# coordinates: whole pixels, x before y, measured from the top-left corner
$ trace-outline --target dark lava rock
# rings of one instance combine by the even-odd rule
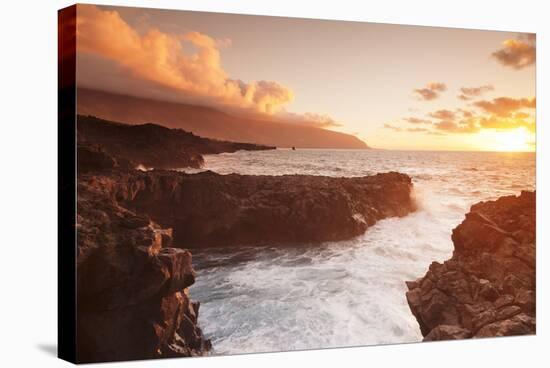
[[[178,246],[193,247],[244,245],[287,245],[348,239],[364,233],[368,227],[385,218],[406,215],[415,209],[415,200],[411,197],[412,187],[411,179],[406,175],[394,172],[354,178],[341,178],[301,175],[267,176],[221,175],[211,172],[192,174],[155,170],[147,172],[130,172],[107,176],[87,176],[80,178],[88,185],[95,187],[128,209],[147,215],[162,226],[174,229],[174,241]]]
[[[180,168],[187,167],[200,168],[204,162],[202,154],[212,154],[242,150],[262,150],[275,149],[275,147],[265,146],[247,143],[237,143],[203,138],[180,129],[172,129],[156,124],[131,125],[113,122],[89,116],[79,115],[77,119],[77,139],[79,144],[94,145],[99,146],[107,153],[119,161],[127,163],[134,168],[141,165],[147,168]]]
[[[191,301],[188,294],[188,287],[194,283],[195,274],[191,264],[191,255],[187,250],[171,248],[172,229],[163,229],[144,215],[140,215],[126,209],[91,186],[79,182],[77,208],[77,360],[81,363],[166,357],[204,355],[210,348],[210,342],[204,338],[197,322],[198,303]]]
[[[536,199],[535,192],[522,192],[520,196],[506,196],[494,201],[481,202],[472,206],[464,221],[453,230],[452,238],[455,248],[452,258],[441,264],[433,262],[425,276],[413,282],[408,282],[407,299],[411,310],[418,322],[425,340],[436,340],[532,334],[536,332],[536,312],[535,257]]]
[[[154,171],[121,170],[102,164],[92,170],[80,172],[78,178],[77,222],[77,358],[79,362],[91,362],[202,355],[210,350],[210,342],[204,338],[197,322],[200,304],[190,301],[187,288],[194,283],[195,275],[191,263],[191,253],[181,248],[260,244],[294,244],[346,239],[361,234],[378,220],[394,216],[404,216],[415,209],[411,179],[403,174],[391,173],[355,178],[335,178],[303,175],[267,176],[220,175],[210,172],[188,174],[171,171]]]
[[[457,326],[451,325],[439,325],[431,330],[429,334],[425,336],[424,341],[450,340],[453,340],[469,338],[471,337],[471,332],[468,330]]]
[[[113,170],[117,165],[117,161],[98,146],[82,144],[77,145],[77,155],[78,163],[77,168],[80,173],[90,171],[96,171]]]

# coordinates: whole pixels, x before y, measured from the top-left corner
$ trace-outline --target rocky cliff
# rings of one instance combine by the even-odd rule
[[[210,350],[210,342],[204,338],[198,324],[199,303],[190,300],[188,289],[194,282],[195,275],[191,263],[191,254],[183,248],[248,245],[287,245],[346,239],[361,234],[378,220],[394,216],[404,216],[415,209],[411,179],[403,174],[389,173],[357,178],[337,178],[302,175],[268,176],[221,175],[211,172],[192,174],[161,170],[144,171],[134,170],[131,162],[123,155],[114,155],[102,146],[81,140],[78,146],[77,251],[77,318],[78,362],[90,362],[202,355]]]
[[[167,357],[202,355],[210,349],[210,342],[204,338],[197,322],[199,303],[190,300],[187,288],[194,283],[195,276],[191,263],[191,255],[187,250],[172,248],[172,230],[159,227],[145,215],[137,214],[124,208],[85,181],[78,181],[77,219],[77,359],[79,363]]]
[[[438,340],[532,334],[536,332],[535,241],[535,192],[522,192],[520,196],[506,196],[494,201],[482,202],[473,206],[463,222],[453,230],[452,237],[455,249],[452,258],[441,264],[436,262],[432,263],[424,277],[408,283],[407,299],[411,310],[418,322],[425,340]]]
[[[355,178],[339,178],[303,175],[268,176],[222,175],[211,172],[192,174],[154,170],[148,172],[130,171],[126,172],[118,171],[110,175],[85,175],[81,179],[130,210],[149,216],[164,227],[174,228],[174,242],[189,248],[195,247],[269,244],[280,245],[342,240],[362,234],[377,221],[388,217],[403,216],[415,210],[415,202],[411,196],[412,188],[411,179],[406,175],[395,172]]]
[[[122,165],[134,168],[139,165],[146,167],[164,168],[201,167],[204,161],[202,155],[236,151],[241,150],[261,150],[276,149],[273,147],[244,143],[236,143],[199,137],[190,132],[179,129],[170,129],[160,125],[150,123],[138,125],[131,125],[118,123],[100,119],[90,116],[78,115],[77,120],[77,138],[79,145],[101,150],[113,157]]]

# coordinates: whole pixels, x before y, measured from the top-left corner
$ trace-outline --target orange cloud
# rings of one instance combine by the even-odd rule
[[[442,109],[426,114],[436,121],[414,117],[403,118],[404,121],[414,125],[422,124],[426,124],[422,127],[406,128],[385,124],[383,128],[401,132],[421,132],[432,135],[463,134],[469,134],[476,133],[484,129],[499,130],[510,130],[520,128],[524,128],[533,133],[535,132],[536,128],[535,120],[533,115],[525,110],[536,108],[536,98],[521,98],[500,97],[489,101],[484,100],[475,102],[473,105],[479,108],[479,110],[473,110],[458,108],[454,110]],[[486,90],[485,86],[472,88],[476,91],[466,91],[475,94],[482,90]]]
[[[503,42],[503,47],[500,49],[492,53],[492,56],[503,65],[513,68],[517,70],[522,69],[535,63],[536,61],[536,34],[523,34],[525,35],[520,35],[515,39],[509,39]]]
[[[479,101],[474,103],[475,106],[480,108],[484,111],[488,113],[494,114],[500,117],[508,117],[514,112],[518,110],[525,109],[534,109],[536,106],[536,98],[530,98],[532,99],[524,98],[517,99],[506,97],[501,97],[493,99],[492,101],[485,101],[487,100]]]
[[[412,132],[426,132],[429,130],[425,128],[407,128],[407,131]]]
[[[438,110],[429,114],[432,117],[441,120],[454,120],[456,117],[455,113],[452,111],[445,109],[440,109],[442,110]]]
[[[476,120],[477,119],[465,119],[467,120],[462,120],[458,122],[453,121],[449,120],[443,120],[434,124],[435,128],[442,131],[453,133],[474,133],[479,132],[480,128]]]
[[[456,112],[461,114],[463,118],[470,118],[474,116],[474,112],[472,111],[459,108],[455,110],[457,111]]]
[[[405,121],[412,124],[432,124],[432,122],[431,121],[427,119],[423,119],[414,117],[408,117],[403,119]]]
[[[307,112],[303,114],[298,114],[289,112],[285,112],[280,114],[282,118],[283,117],[285,121],[292,122],[297,124],[322,128],[340,127],[343,125],[326,114],[322,114]]]
[[[482,85],[484,86],[474,87],[464,87],[460,88],[461,95],[460,93],[457,98],[464,100],[470,100],[475,97],[481,96],[482,94],[486,92],[493,91],[494,87],[491,85]]]
[[[439,97],[441,92],[445,92],[447,88],[445,84],[437,82],[433,82],[428,84],[424,88],[416,89],[414,91],[419,97],[420,98],[424,100],[433,100]]]
[[[487,117],[483,117],[479,119],[479,124],[482,128],[500,130],[507,130],[514,129],[522,127],[533,133],[536,131],[536,123],[532,120],[528,120],[525,118],[504,118],[493,115]]]
[[[419,132],[429,132],[429,129],[425,128],[417,128],[419,127],[411,128],[403,128],[399,127],[389,124],[384,124],[383,128],[399,132],[414,132],[412,133]]]
[[[188,32],[184,34],[171,34],[152,28],[143,34],[139,33],[120,17],[119,12],[103,10],[91,5],[78,5],[77,18],[77,49],[83,65],[91,67],[97,66],[97,70],[79,73],[79,84],[85,87],[101,89],[117,88],[126,90],[117,92],[131,94],[147,93],[153,91],[170,101],[179,98],[196,99],[235,108],[251,110],[258,113],[273,114],[281,110],[283,106],[293,100],[294,96],[290,89],[272,81],[255,81],[247,83],[236,79],[231,79],[221,64],[220,48],[230,46],[230,40],[216,40],[207,35],[197,32]],[[107,76],[102,76],[99,68],[103,65]],[[186,51],[184,45],[192,46],[193,52]],[[112,82],[114,77],[118,83]]]
[[[383,128],[399,132],[403,130],[402,128],[389,124],[384,124]]]

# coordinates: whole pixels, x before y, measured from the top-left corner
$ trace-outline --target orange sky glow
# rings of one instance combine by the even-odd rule
[[[135,8],[77,5],[77,84],[82,87],[162,100],[212,106],[228,112],[319,127],[355,135],[374,148],[417,150],[535,151],[536,110],[535,83],[536,42],[534,34],[351,22],[237,15]]]

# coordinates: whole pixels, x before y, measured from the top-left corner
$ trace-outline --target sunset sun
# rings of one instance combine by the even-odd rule
[[[494,137],[494,149],[498,151],[510,152],[527,151],[531,150],[531,147],[529,143],[531,140],[531,136],[529,132],[524,128],[519,128],[504,132],[495,132]]]

